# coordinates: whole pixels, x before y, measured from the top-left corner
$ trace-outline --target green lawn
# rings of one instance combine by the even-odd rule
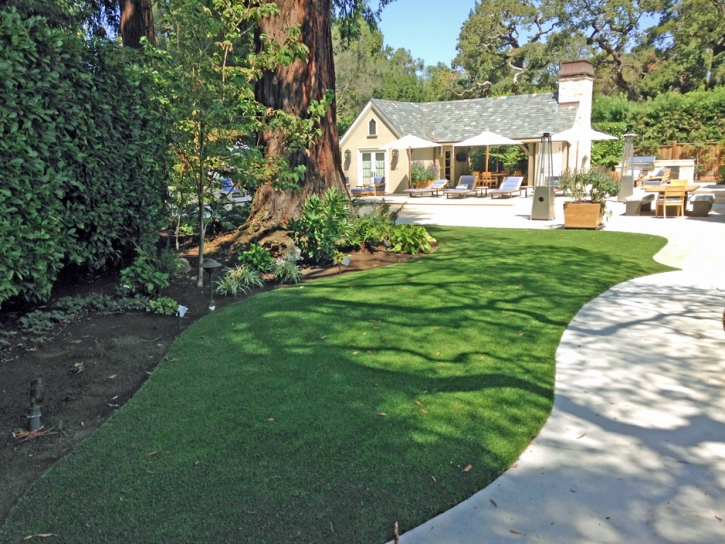
[[[669,270],[650,258],[666,243],[662,238],[608,232],[430,228],[441,244],[437,252],[415,261],[277,290],[226,308],[193,325],[175,344],[144,387],[118,414],[31,487],[0,531],[0,542],[18,542],[33,533],[55,533],[59,542],[131,542],[381,543],[390,538],[395,520],[406,531],[472,495],[507,469],[541,428],[552,406],[556,347],[567,324],[582,305],[614,284],[641,275]]]

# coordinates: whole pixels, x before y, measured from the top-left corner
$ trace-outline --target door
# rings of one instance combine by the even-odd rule
[[[361,176],[361,181],[360,186],[372,185],[374,177],[381,177],[385,176],[385,152],[377,151],[365,152],[361,153],[361,163],[362,167]]]

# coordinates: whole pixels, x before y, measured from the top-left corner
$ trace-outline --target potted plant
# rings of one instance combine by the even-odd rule
[[[411,180],[414,188],[426,188],[437,178],[438,170],[435,164],[426,165],[424,162],[418,161],[414,161],[412,165],[412,175]]]
[[[610,173],[602,170],[594,170],[586,172],[576,173],[565,172],[560,179],[560,188],[564,190],[565,195],[570,197],[574,200],[564,203],[565,228],[578,228],[595,229],[599,228],[607,212],[606,207],[606,199],[617,195],[620,190],[620,184],[612,177]]]

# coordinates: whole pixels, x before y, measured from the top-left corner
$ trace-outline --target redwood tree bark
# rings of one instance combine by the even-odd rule
[[[127,47],[140,48],[141,46],[140,39],[145,36],[151,45],[155,45],[154,18],[153,20],[152,0],[119,0],[121,14],[120,31],[122,38],[123,46]]]
[[[321,100],[328,89],[335,89],[335,77],[330,20],[331,0],[277,0],[280,16],[262,20],[257,30],[283,43],[288,28],[301,24],[301,40],[310,49],[307,61],[298,60],[288,66],[279,66],[273,71],[268,71],[257,84],[255,92],[257,101],[266,106],[303,117],[308,116],[308,108],[311,100]],[[248,224],[252,232],[259,233],[276,230],[298,216],[301,207],[308,195],[323,193],[328,187],[337,187],[345,192],[336,121],[336,103],[334,103],[320,123],[322,133],[308,153],[288,153],[278,135],[269,132],[261,134],[261,143],[266,146],[268,155],[288,157],[292,167],[302,164],[307,167],[306,178],[299,183],[300,190],[275,191],[270,185],[257,187]]]

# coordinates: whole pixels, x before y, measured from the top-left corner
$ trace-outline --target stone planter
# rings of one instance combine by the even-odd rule
[[[565,202],[564,207],[565,228],[598,229],[602,224],[602,216],[600,213],[601,208],[600,204],[571,202]]]

